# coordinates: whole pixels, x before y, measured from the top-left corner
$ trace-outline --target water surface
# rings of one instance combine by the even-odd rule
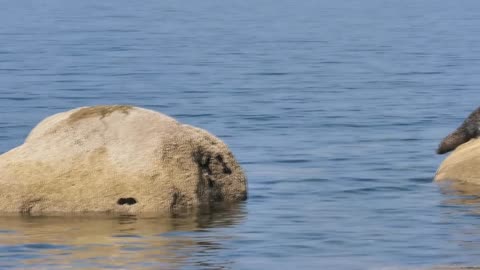
[[[471,0],[451,2],[430,0],[418,1],[343,0],[337,1],[153,1],[67,1],[3,1],[0,17],[0,153],[20,144],[35,125],[46,116],[79,106],[102,104],[130,104],[164,112],[184,122],[207,129],[225,141],[248,173],[250,200],[232,209],[211,211],[188,217],[145,219],[133,217],[73,218],[0,217],[0,268],[5,269],[95,269],[99,268],[132,269],[392,269],[429,268],[442,265],[480,265],[480,206],[475,193],[438,187],[431,179],[443,157],[434,154],[437,143],[479,105],[480,65],[480,2]]]

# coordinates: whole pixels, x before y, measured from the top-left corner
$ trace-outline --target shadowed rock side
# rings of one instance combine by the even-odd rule
[[[88,213],[153,214],[163,213],[202,206],[221,201],[230,202],[245,200],[247,195],[247,187],[246,178],[241,168],[228,148],[222,141],[204,130],[180,123],[172,118],[154,111],[128,106],[97,106],[80,108],[48,117],[32,130],[24,144],[0,156],[0,213],[22,213],[32,215],[47,215]]]
[[[457,128],[454,132],[445,137],[440,144],[437,150],[437,154],[443,154],[451,151],[455,149],[460,145],[469,141],[470,139],[478,137],[480,134],[479,127],[480,129],[480,108],[478,108],[470,114],[467,119],[463,122],[461,126]]]

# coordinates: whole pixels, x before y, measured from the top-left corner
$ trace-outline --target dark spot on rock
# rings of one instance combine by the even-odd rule
[[[211,178],[206,179],[208,180],[208,184],[209,188],[213,188],[214,186],[214,184]]]
[[[137,203],[137,200],[136,199],[131,197],[126,197],[128,198],[122,198],[118,199],[117,204],[119,205],[123,205],[127,204],[128,205],[132,205]]]
[[[174,194],[173,192],[172,201],[170,207],[173,208],[176,206],[177,202],[177,201],[179,198],[179,196],[177,192],[175,192]]]
[[[211,159],[211,157],[209,155],[205,155],[200,158],[200,162],[199,163],[203,173],[205,173],[209,175],[212,175],[212,171],[210,167]]]
[[[70,124],[80,121],[80,120],[92,117],[100,117],[101,120],[114,112],[118,111],[124,114],[128,115],[129,111],[133,109],[133,107],[128,105],[99,105],[101,106],[96,106],[83,108],[73,113],[69,116],[68,120]]]
[[[182,208],[183,207],[185,207],[187,203],[186,197],[179,191],[175,188],[173,191],[172,196],[172,200],[170,204],[170,209],[173,211],[175,211]]]
[[[232,172],[231,170],[224,161],[222,156],[218,155],[217,154],[216,159],[220,164],[221,162],[221,164],[223,168],[223,173],[227,174],[231,174]]]
[[[226,174],[231,174],[232,172],[230,168],[225,165],[223,168],[223,172]]]
[[[224,200],[223,194],[221,192],[217,191],[213,193],[212,196],[213,201],[219,202]]]

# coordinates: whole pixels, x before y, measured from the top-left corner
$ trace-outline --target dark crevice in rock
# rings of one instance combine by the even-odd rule
[[[170,204],[171,211],[172,210],[176,210],[181,209],[186,206],[187,206],[187,201],[185,197],[181,192],[176,189],[175,190],[172,195],[172,200]]]
[[[215,187],[214,186],[214,183],[210,177],[207,178],[208,183],[208,187],[211,188]]]
[[[232,172],[232,171],[227,165],[223,159],[224,158],[220,155],[217,155],[216,158],[217,161],[222,165],[223,169],[223,173],[227,174],[231,174]]]
[[[176,191],[173,195],[172,201],[170,206],[171,208],[175,208],[176,205],[178,200],[179,196],[177,192]]]
[[[126,197],[128,198],[122,198],[118,199],[117,204],[120,205],[125,205],[125,204],[129,205],[133,205],[137,203],[137,200],[136,199],[131,197]]]
[[[212,175],[213,173],[210,167],[211,163],[211,157],[209,156],[204,156],[203,158],[202,156],[201,166],[203,171],[207,173],[208,175]]]
[[[224,184],[222,180],[225,174],[229,175],[232,174],[232,170],[228,167],[221,154],[213,155],[209,153],[204,153],[200,151],[194,154],[194,158],[199,167],[200,174],[202,178],[201,184],[198,187],[198,191],[201,196],[207,196],[209,202],[218,202],[224,200],[224,195],[222,192]]]

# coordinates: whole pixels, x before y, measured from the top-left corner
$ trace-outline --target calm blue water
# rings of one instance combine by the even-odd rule
[[[434,151],[440,139],[451,131],[479,104],[480,72],[480,3],[474,0],[456,1],[413,0],[261,1],[128,1],[124,0],[50,1],[2,1],[0,12],[0,153],[19,145],[34,126],[46,116],[75,107],[98,104],[131,104],[161,111],[187,123],[207,129],[227,142],[248,174],[250,198],[246,203],[227,209],[206,212],[195,216],[166,219],[108,218],[0,218],[0,269],[19,269],[112,268],[119,269],[396,269],[429,268],[444,265],[480,265],[480,204],[477,197],[438,187],[431,179],[444,156],[435,156]]]

